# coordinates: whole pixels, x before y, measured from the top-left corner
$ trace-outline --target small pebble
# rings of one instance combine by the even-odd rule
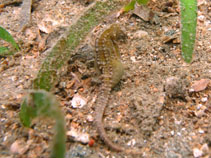
[[[129,146],[134,146],[136,143],[135,139],[130,140],[127,144]]]
[[[165,81],[164,86],[164,91],[167,93],[165,94],[171,98],[185,98],[186,89],[185,82],[181,79],[177,77],[171,76],[172,77],[168,77]]]
[[[201,117],[205,115],[205,111],[207,108],[207,107],[201,104],[200,103],[197,107],[197,111],[194,111],[194,113],[197,117]]]
[[[203,105],[202,104],[198,104],[197,106],[197,110],[201,110],[200,109]]]
[[[194,113],[197,117],[201,118],[200,117],[204,116],[204,114],[205,114],[203,110],[198,110],[200,111],[195,111]]]
[[[66,82],[60,82],[59,86],[62,88],[65,88],[66,86]]]
[[[205,154],[209,152],[209,148],[208,144],[203,144],[201,148],[201,150],[204,152],[202,153],[206,153]]]
[[[174,131],[171,131],[171,135],[173,136],[174,135]]]
[[[136,57],[135,56],[131,56],[130,58],[132,62],[136,62]]]
[[[11,79],[12,81],[16,81],[17,80],[17,76],[12,76]]]
[[[23,154],[28,150],[29,146],[30,145],[25,142],[23,141],[25,140],[20,140],[22,139],[18,140],[15,140],[17,141],[13,142],[10,148],[10,152],[13,153],[17,153],[22,155]]]
[[[89,143],[88,144],[91,148],[93,146],[95,141],[93,140],[95,139],[90,139]]]
[[[204,97],[202,98],[201,99],[202,102],[207,102],[208,98],[207,100],[207,97]]]
[[[139,30],[135,32],[134,37],[134,38],[138,39],[142,39],[148,37],[148,33],[145,31]]]
[[[198,20],[203,21],[204,21],[205,17],[206,16],[201,15],[199,17],[198,15]]]
[[[199,127],[198,132],[201,134],[205,133],[204,132],[204,130],[203,130],[200,128]]]
[[[71,102],[72,107],[75,108],[81,108],[85,105],[87,104],[87,100],[83,97],[77,94],[75,94]]]
[[[87,119],[89,122],[93,122],[94,121],[94,117],[92,115],[88,115],[87,118]]]
[[[195,158],[198,158],[202,156],[203,154],[202,150],[198,149],[199,148],[194,148],[193,150],[193,154]]]
[[[176,135],[181,136],[181,133],[179,132],[176,133],[178,134]]]
[[[67,136],[70,136],[71,137],[76,141],[80,142],[84,144],[88,144],[90,139],[90,137],[88,133],[83,133],[76,131],[78,130],[72,129],[71,130],[67,132]]]

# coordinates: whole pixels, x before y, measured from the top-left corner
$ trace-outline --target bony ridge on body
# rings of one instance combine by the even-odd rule
[[[100,36],[96,39],[95,44],[95,48],[96,56],[95,60],[97,68],[97,70],[101,72],[102,74],[102,81],[103,81],[98,98],[97,97],[96,104],[95,122],[96,124],[97,130],[101,138],[110,148],[118,152],[122,152],[130,154],[142,154],[142,152],[137,150],[131,149],[127,149],[119,145],[112,142],[107,135],[104,128],[103,121],[102,122],[103,118],[104,111],[107,105],[111,90],[120,80],[122,78],[124,70],[123,69],[123,65],[121,62],[121,57],[118,48],[117,41],[126,38],[126,34],[122,30],[120,26],[121,25],[114,23],[116,24],[113,24],[100,34]]]

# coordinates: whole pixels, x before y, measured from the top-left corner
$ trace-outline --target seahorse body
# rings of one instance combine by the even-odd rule
[[[120,147],[120,145],[115,144],[111,141],[107,135],[102,121],[105,108],[107,105],[111,90],[120,80],[123,74],[123,66],[121,62],[120,55],[118,48],[117,41],[121,39],[125,39],[126,35],[121,29],[119,25],[117,24],[113,24],[107,29],[96,39],[95,44],[96,60],[96,64],[98,68],[102,73],[102,82],[103,80],[102,86],[101,86],[99,95],[96,102],[96,108],[95,121],[98,132],[100,136],[109,147],[114,150],[118,152],[124,152],[130,154],[142,154],[142,152],[140,151],[135,150],[131,149],[125,149],[124,147]]]

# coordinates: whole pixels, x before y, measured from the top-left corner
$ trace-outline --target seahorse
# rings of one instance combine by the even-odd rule
[[[97,129],[98,132],[102,140],[112,149],[118,152],[123,152],[129,154],[142,154],[142,152],[134,149],[126,149],[126,148],[112,142],[107,135],[102,121],[103,117],[104,111],[108,103],[108,101],[112,88],[119,82],[123,75],[124,69],[123,70],[123,65],[121,62],[121,57],[118,48],[117,41],[120,40],[125,40],[127,36],[121,28],[119,24],[115,23],[116,24],[113,24],[104,31],[102,32],[98,38],[96,38],[95,45],[95,51],[96,53],[95,60],[97,68],[102,74],[102,85],[100,89],[99,95],[96,101],[95,121]]]

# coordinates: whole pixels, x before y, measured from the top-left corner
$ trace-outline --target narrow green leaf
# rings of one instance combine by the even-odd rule
[[[15,50],[11,49],[11,50],[6,47],[0,47],[0,55],[2,56],[6,56],[13,55],[15,52]]]
[[[21,105],[20,114],[19,112],[19,117],[23,125],[27,127],[30,127],[32,119],[35,117],[36,117],[36,112],[35,107],[28,105],[33,103],[28,103],[30,102],[29,100],[30,98],[28,97],[26,98],[25,98]]]
[[[0,55],[5,55],[5,53],[7,53],[9,49],[6,47],[0,47]]]
[[[140,5],[146,5],[147,4],[149,0],[137,0],[137,3]]]
[[[64,120],[58,120],[57,119],[56,124],[55,126],[57,130],[56,131],[54,139],[52,152],[51,157],[52,158],[64,158],[65,156],[65,146],[66,136],[66,132],[64,127],[65,125]]]
[[[136,1],[137,0],[132,0],[129,4],[124,7],[124,11],[127,12],[134,9]]]
[[[12,44],[12,46],[16,48],[18,51],[19,49],[19,48],[13,37],[12,37],[10,33],[0,26],[0,38]]]
[[[181,44],[182,55],[184,59],[187,63],[190,63],[192,59],[192,55],[194,50],[196,34],[197,18],[197,0],[180,0],[181,14],[182,33],[181,36]]]
[[[23,101],[21,105],[21,109],[19,115],[21,121],[24,126],[29,127],[30,127],[31,121],[36,117],[50,117],[56,121],[55,126],[55,134],[53,142],[53,147],[52,151],[51,158],[64,158],[65,156],[65,143],[66,139],[65,128],[65,124],[64,117],[60,109],[59,108],[59,104],[53,95],[43,90],[39,90],[35,91],[31,91]]]

